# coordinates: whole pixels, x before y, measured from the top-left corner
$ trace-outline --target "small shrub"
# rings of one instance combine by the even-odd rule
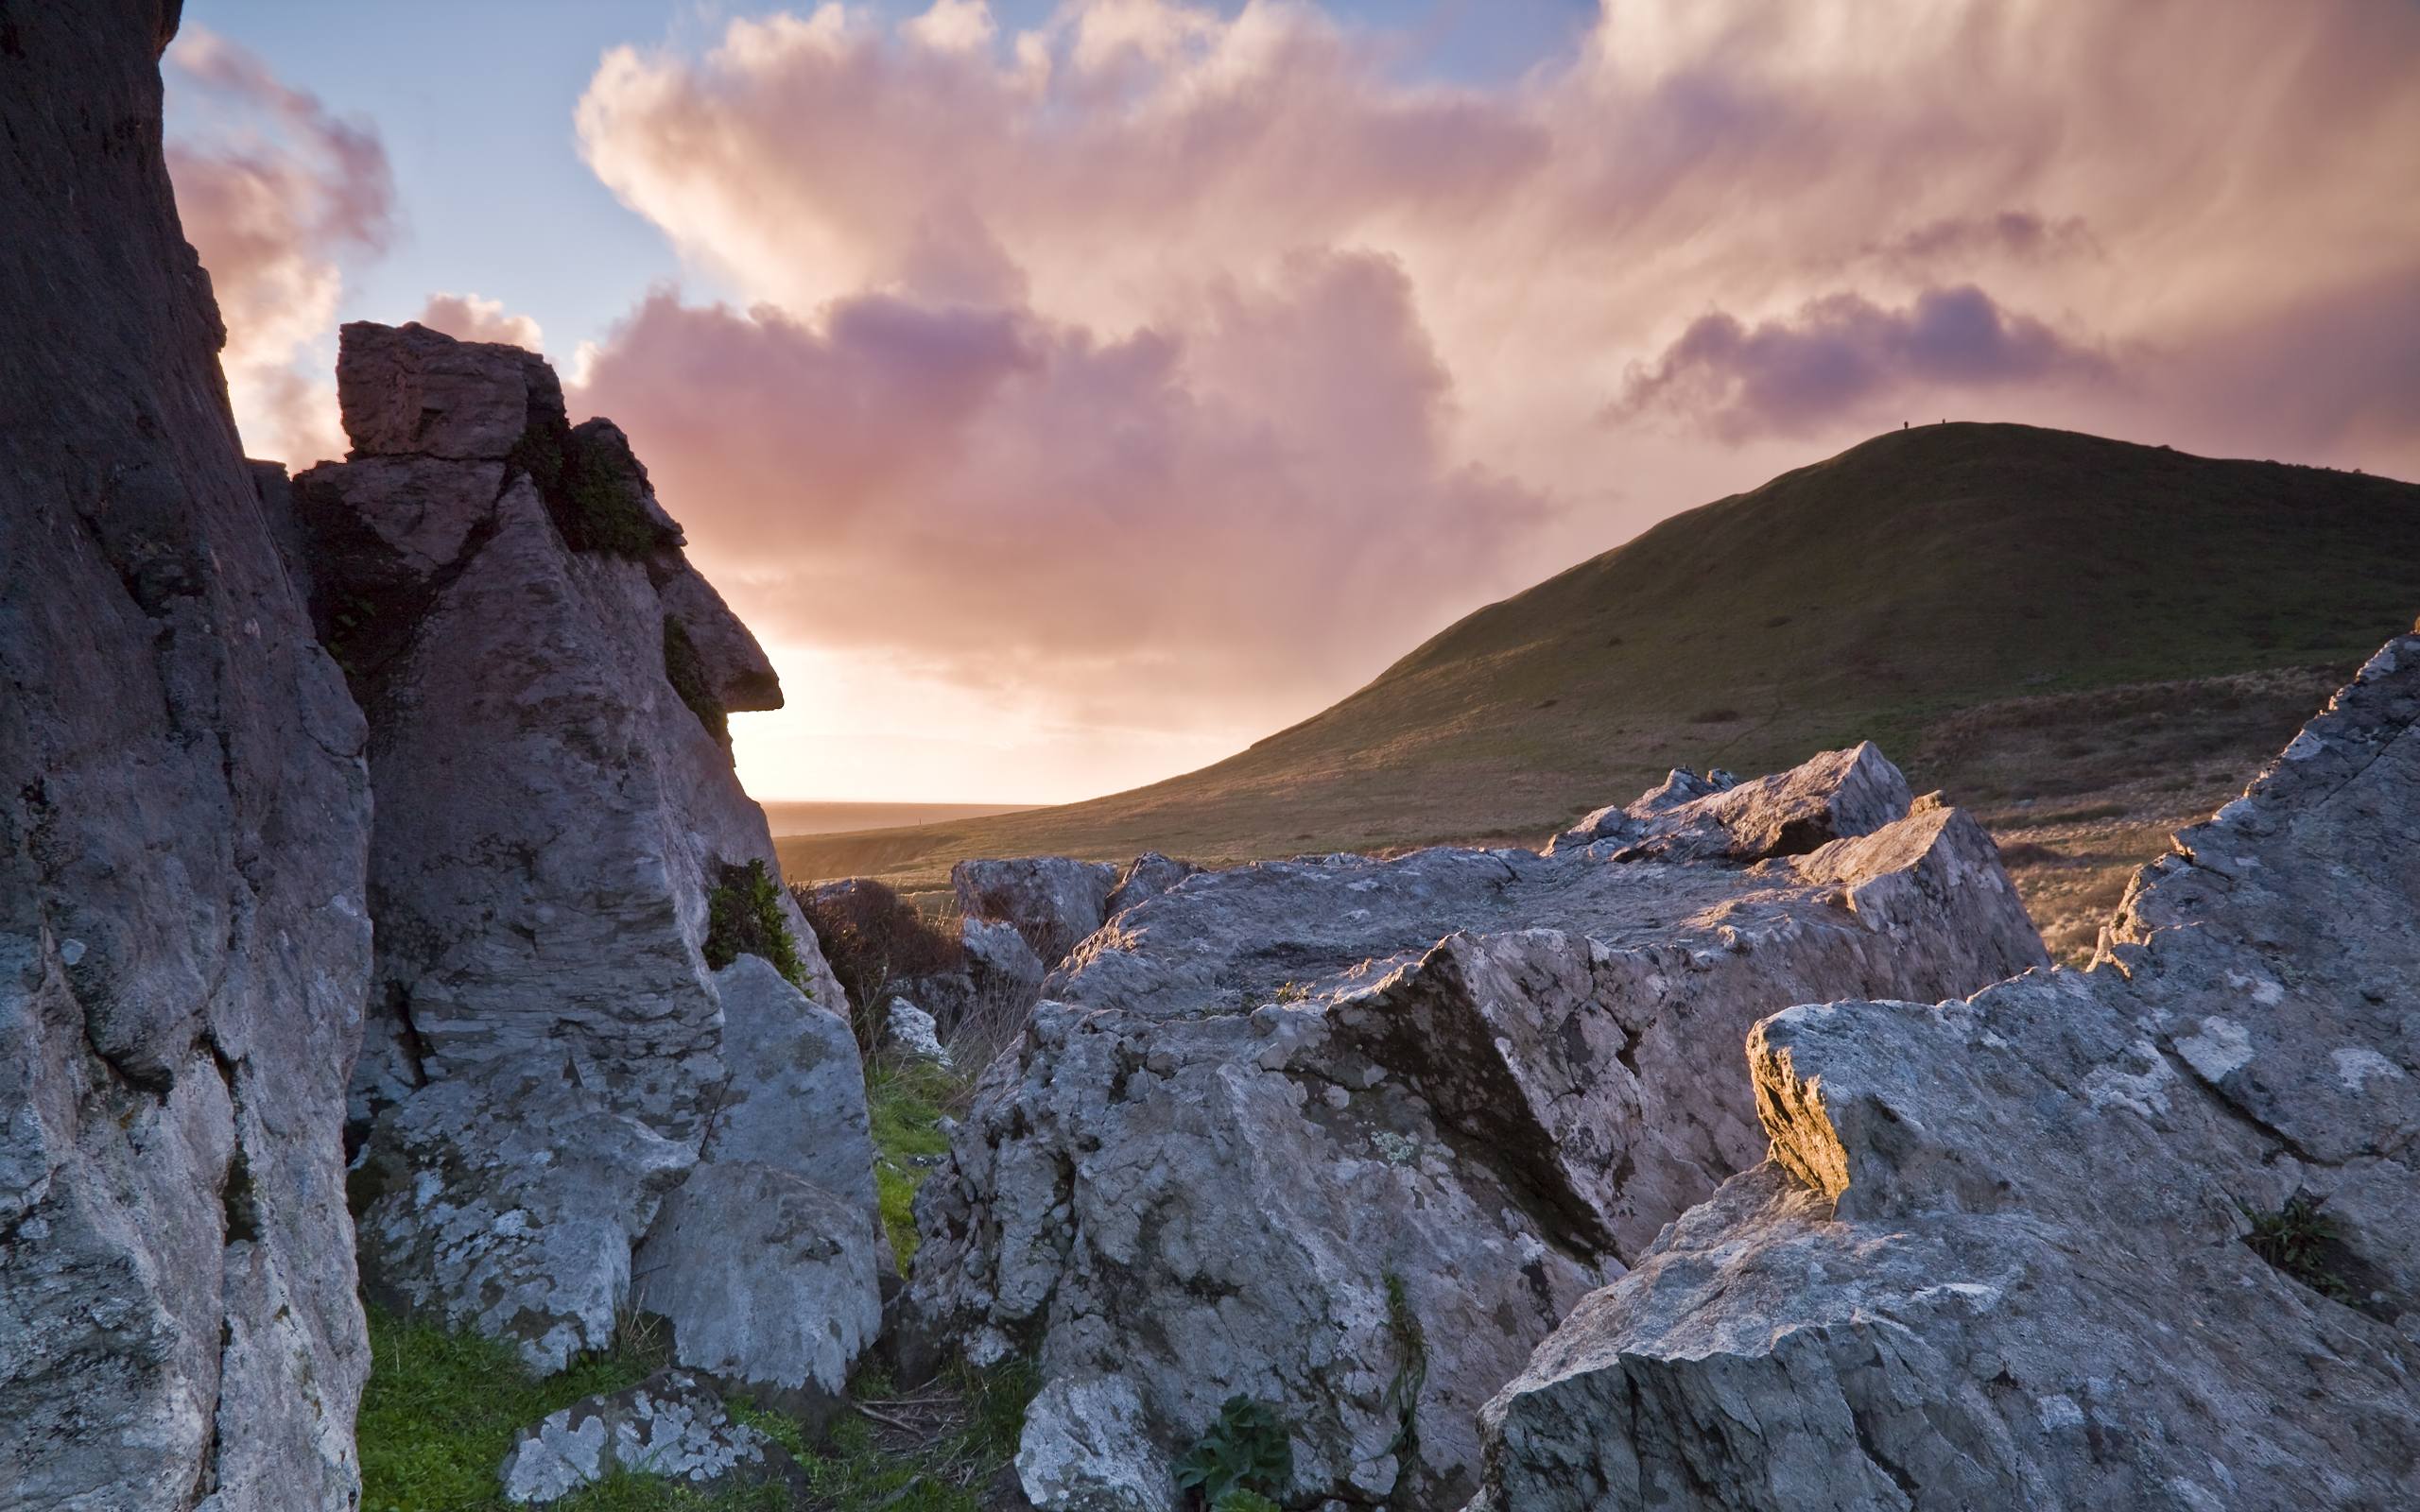
[[[1248,1490],[1232,1490],[1219,1498],[1213,1505],[1212,1512],[1284,1512],[1278,1503],[1265,1496]]]
[[[2000,858],[2004,867],[2009,868],[2062,864],[2067,859],[2063,853],[2050,847],[2033,841],[2017,841],[1998,846]]]
[[[2354,1287],[2338,1272],[2337,1263],[2343,1246],[2335,1223],[2321,1211],[2322,1201],[2297,1193],[2275,1212],[2263,1213],[2238,1203],[2253,1228],[2245,1242],[2261,1259],[2294,1280],[2333,1300],[2350,1303],[2355,1297]]]
[[[1289,1004],[1306,1001],[1311,995],[1309,988],[1304,984],[1290,980],[1279,986],[1274,994],[1274,1001],[1279,1004]]]
[[[718,971],[743,954],[754,954],[771,963],[784,977],[812,997],[804,964],[780,909],[781,886],[762,859],[752,859],[744,864],[725,864],[708,900],[708,933],[702,949],[708,968]]]
[[[1294,1470],[1289,1427],[1269,1407],[1241,1395],[1230,1397],[1202,1438],[1175,1466],[1175,1481],[1180,1490],[1195,1492],[1201,1506],[1213,1509],[1233,1505],[1226,1499],[1240,1491],[1267,1497],[1284,1490]]]
[[[730,745],[727,713],[711,689],[702,662],[680,619],[667,613],[663,620],[663,652],[667,682],[717,743],[728,748]]]
[[[644,558],[658,545],[657,528],[638,501],[611,447],[568,426],[560,416],[531,423],[508,457],[508,464],[527,472],[538,490],[564,541],[573,550]]]
[[[961,941],[928,925],[916,908],[883,883],[858,877],[840,884],[795,890],[795,897],[852,1005],[852,1019],[862,1049],[871,1057],[879,1047],[891,983],[956,971],[965,964]]]

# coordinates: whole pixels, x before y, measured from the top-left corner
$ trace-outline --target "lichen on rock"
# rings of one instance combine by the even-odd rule
[[[1555,852],[1436,849],[1390,861],[1340,856],[1187,875],[1092,926],[1046,984],[1021,1042],[985,1073],[945,1166],[922,1190],[912,1304],[927,1335],[979,1361],[1021,1355],[1042,1373],[1019,1456],[1026,1492],[1043,1508],[1172,1506],[1172,1466],[1235,1395],[1267,1403],[1292,1424],[1293,1472],[1283,1502],[1451,1505],[1478,1487],[1477,1413],[1579,1299],[1649,1247],[1662,1226],[1764,1152],[1751,1095],[1728,1069],[1751,1022],[1793,1002],[1860,988],[1931,995],[1967,990],[2044,962],[2041,948],[1981,830],[1956,809],[1916,801],[1871,748],[1818,760],[1720,811],[1674,811],[1675,856],[1639,849],[1646,825]],[[994,909],[1072,933],[1115,874],[1028,864],[960,869],[961,891],[993,894]],[[1416,1389],[1400,1320],[1409,1314],[1423,1331]],[[1825,816],[1827,842],[1815,844],[1805,816]]]
[[[2036,971],[1955,1003],[1841,1001],[1792,1007],[1756,1025],[1747,1054],[1772,1156],[1682,1216],[1619,1280],[1583,1301],[1481,1416],[1487,1475],[1474,1512],[1646,1506],[2384,1507],[2405,1503],[2420,1475],[2420,1187],[2406,1145],[2420,1118],[2420,1047],[2405,1000],[2419,971],[2420,636],[2387,645],[2238,799],[2137,875],[2090,971]],[[2327,1216],[2282,1265],[2273,1228],[2296,1208]]]

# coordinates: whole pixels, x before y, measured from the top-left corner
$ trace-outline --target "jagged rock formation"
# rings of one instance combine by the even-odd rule
[[[1585,1300],[1485,1413],[1486,1509],[2073,1507],[2078,1509],[2408,1506],[2420,1471],[2420,1197],[2411,1143],[2420,1125],[2420,1022],[2409,1001],[2420,966],[2420,635],[2391,642],[2246,791],[2137,877],[2091,971],[2037,971],[1959,1003],[1839,1002],[1781,1012],[1748,1038],[1749,1073],[1773,1156],[1682,1218],[1625,1278]]]
[[[967,860],[953,866],[950,879],[964,919],[1014,925],[1045,966],[1057,965],[1080,941],[1100,926],[1108,916],[1108,900],[1122,881],[1119,868],[1108,863],[1086,862],[1063,856]]]
[[[682,536],[617,428],[602,419],[570,426],[556,378],[541,358],[507,346],[461,342],[423,327],[344,326],[337,387],[354,455],[293,480],[316,615],[368,717],[376,813],[369,878],[378,944],[369,1037],[353,1088],[365,1281],[373,1295],[516,1343],[541,1369],[606,1344],[623,1309],[654,1308],[670,1322],[679,1363],[765,1394],[829,1395],[878,1325],[877,1232],[861,1074],[837,987],[776,873],[765,819],[732,775],[724,719],[730,710],[778,707],[780,691],[756,643],[681,555]],[[769,1238],[783,1241],[707,1288],[683,1272],[704,1226]],[[808,1308],[791,1319],[815,1344],[734,1325],[752,1309]]]
[[[372,947],[362,887],[369,819],[362,722],[311,629],[241,455],[215,356],[224,337],[206,278],[182,236],[162,156],[159,56],[176,28],[177,7],[153,0],[95,0],[95,4],[9,8],[0,55],[0,1506],[135,1512],[207,1505],[221,1512],[348,1505],[358,1492],[351,1424],[368,1361],[342,1194],[341,1099],[358,1034]]]
[[[1392,862],[1342,856],[1195,875],[1108,919],[1052,977],[1021,1045],[986,1073],[947,1165],[923,1189],[913,1303],[926,1329],[980,1362],[1030,1354],[1046,1381],[1026,1423],[1019,1467],[1026,1492],[1043,1508],[1167,1508],[1176,1503],[1170,1465],[1236,1393],[1269,1403],[1294,1424],[1292,1503],[1453,1504],[1477,1486],[1475,1414],[1581,1297],[1648,1247],[1660,1227],[1764,1152],[1750,1096],[1729,1073],[1739,1038],[1764,1013],[1846,988],[1943,996],[2041,964],[2042,952],[1986,836],[1962,813],[1908,797],[1894,771],[1865,747],[1758,784],[1754,800],[1677,797],[1606,839],[1556,851],[1431,850]],[[1831,816],[1830,841],[1779,816]]]
[[[500,1471],[505,1498],[517,1504],[546,1505],[621,1472],[645,1472],[691,1488],[780,1484],[800,1496],[807,1489],[804,1473],[786,1452],[756,1429],[732,1419],[718,1395],[687,1371],[665,1370],[624,1391],[588,1399],[555,1413],[522,1433]]]

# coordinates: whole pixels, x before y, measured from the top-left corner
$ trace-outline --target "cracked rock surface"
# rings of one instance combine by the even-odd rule
[[[2401,1507],[2420,1479],[2420,1207],[2412,1141],[2420,1129],[2420,635],[2391,642],[2245,792],[2136,877],[2091,971],[2037,971],[1958,1003],[1835,1002],[1780,1012],[1748,1037],[1748,1071],[1772,1156],[1689,1211],[1621,1279],[1585,1300],[1484,1413],[1486,1483],[1475,1509],[2070,1507],[2075,1508]],[[2304,1261],[2275,1265],[2252,1242],[2293,1209],[2325,1220]]]
[[[377,1296],[517,1344],[533,1368],[558,1370],[577,1352],[604,1347],[632,1297],[633,1257],[669,1199],[685,1218],[728,1209],[735,1177],[801,1186],[765,1214],[729,1213],[739,1229],[782,1226],[787,1246],[706,1294],[662,1270],[677,1245],[658,1243],[658,1293],[678,1296],[675,1359],[722,1377],[804,1387],[793,1349],[769,1330],[735,1337],[715,1312],[826,1304],[792,1320],[852,1360],[869,1337],[857,1291],[818,1278],[873,1274],[880,1262],[862,1073],[838,987],[786,891],[769,904],[800,959],[796,984],[753,954],[709,966],[711,896],[752,863],[779,877],[765,818],[734,776],[722,718],[732,710],[779,707],[780,693],[757,643],[681,554],[682,536],[620,431],[606,420],[566,424],[560,387],[543,359],[508,346],[459,341],[422,327],[344,326],[337,384],[355,458],[305,471],[291,485],[317,615],[366,713],[376,818],[370,854],[370,908],[378,936],[369,1033],[352,1086],[364,1267]],[[812,1256],[809,1277],[783,1279],[781,1256]],[[817,1244],[795,1233],[804,1213],[827,1225]]]
[[[368,1361],[344,1199],[341,1107],[371,967],[364,872],[370,819],[361,718],[312,632],[299,585],[239,449],[216,356],[224,337],[206,277],[182,236],[162,153],[159,55],[176,30],[177,6],[150,0],[93,0],[88,5],[9,7],[0,56],[0,1506],[79,1512],[267,1512],[351,1505],[359,1485],[352,1425]]]
[[[1107,919],[1051,977],[1021,1044],[987,1070],[945,1166],[922,1189],[912,1302],[923,1328],[982,1361],[1026,1355],[1043,1377],[1017,1461],[1025,1491],[1041,1508],[1171,1508],[1171,1467],[1234,1394],[1256,1398],[1292,1422],[1296,1473],[1287,1502],[1457,1505],[1478,1483],[1475,1415],[1576,1302],[1649,1247],[1660,1227],[1764,1154],[1753,1101],[1733,1058],[1750,1024],[1788,1004],[1848,992],[1962,993],[2043,962],[2042,951],[1986,835],[1962,813],[1907,796],[1895,771],[1869,751],[1837,753],[1767,782],[1760,802],[1685,814],[1690,860],[1640,851],[1634,832],[1539,852],[1438,849],[1390,861],[1342,856],[1191,875]],[[1791,855],[1757,855],[1777,812],[1841,815],[1833,838]],[[1886,775],[1896,802],[1844,802]]]

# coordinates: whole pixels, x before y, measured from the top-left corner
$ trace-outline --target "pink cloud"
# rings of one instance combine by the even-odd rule
[[[1552,507],[1542,494],[1451,459],[1443,441],[1453,394],[1418,323],[1401,268],[1371,254],[1305,254],[1264,284],[1215,289],[1185,320],[1110,337],[1017,307],[942,306],[874,294],[837,302],[807,322],[765,306],[749,315],[654,295],[594,353],[576,403],[626,423],[664,495],[744,614],[770,635],[898,656],[932,676],[1044,692],[1065,703],[1167,712],[1206,696],[1275,713],[1376,668],[1447,613],[1500,586],[1507,554]]]
[[[229,337],[222,358],[236,416],[248,451],[299,464],[343,454],[331,378],[300,371],[296,359],[334,329],[344,256],[383,251],[394,232],[394,186],[383,148],[372,130],[336,117],[315,96],[279,82],[258,57],[204,28],[188,25],[167,54],[170,88],[203,119],[199,131],[168,142],[166,157],[184,230],[209,273]]]
[[[1731,440],[1766,433],[1806,434],[1851,416],[1874,424],[1882,401],[1956,398],[2048,378],[2098,378],[2110,371],[2107,359],[2029,318],[2002,310],[1982,289],[1970,285],[1923,291],[1905,308],[1886,309],[1857,294],[1835,294],[1807,303],[1791,318],[1763,320],[1751,328],[1725,312],[1703,315],[1653,361],[1634,365],[1606,416],[1617,424],[1658,412],[1685,417]]]
[[[534,352],[543,350],[543,333],[534,318],[508,313],[501,301],[472,294],[433,293],[416,318],[418,322],[461,340],[504,343]]]
[[[1341,23],[1312,4],[1087,0],[1013,34],[977,0],[950,0],[894,26],[858,7],[730,23],[703,53],[619,48],[604,58],[576,115],[582,151],[599,178],[750,312],[652,298],[596,352],[588,401],[631,429],[702,554],[744,577],[734,596],[782,637],[997,688],[1077,720],[1236,721],[1305,713],[1469,607],[1616,542],[1662,515],[1855,441],[1910,404],[2169,438],[2220,432],[2233,449],[2344,462],[2406,455],[2420,427],[2346,384],[2311,384],[2292,406],[2257,404],[2251,354],[2351,338],[2329,313],[2420,270],[2420,187],[2406,143],[2420,139],[2420,12],[2396,0],[2320,0],[2296,8],[2073,7],[2038,0],[1880,0],[1856,10],[1698,0],[1609,3],[1575,51],[1490,90],[1406,82],[1389,32]],[[2372,333],[2360,369],[2394,384],[2400,336]]]

